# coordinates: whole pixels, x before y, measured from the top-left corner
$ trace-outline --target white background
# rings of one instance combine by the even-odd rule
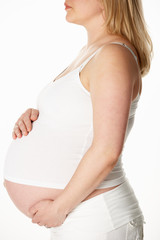
[[[0,114],[0,197],[0,239],[5,240],[15,239],[18,240],[45,240],[49,240],[49,230],[44,227],[31,223],[31,219],[28,218],[19,211],[12,202],[7,193],[3,185],[3,166],[8,145],[12,140],[12,131],[15,122],[24,111],[29,107],[36,108],[36,98],[39,92],[47,83],[55,78],[74,59],[81,47],[85,45],[87,40],[86,29],[82,26],[69,23],[65,20],[66,12],[64,9],[64,1],[38,0],[0,0]],[[154,45],[154,56],[149,74],[143,78],[143,86],[141,98],[138,106],[133,128],[126,143],[123,155],[124,168],[127,175],[139,201],[139,203],[145,217],[146,224],[144,226],[145,240],[160,240],[160,235],[159,221],[160,211],[159,203],[160,197],[160,190],[159,186],[160,180],[160,153],[158,149],[158,139],[160,139],[160,116],[159,112],[160,94],[159,64],[160,54],[160,34],[159,30],[160,14],[159,15],[160,4],[158,0],[144,0],[143,3],[145,19]]]

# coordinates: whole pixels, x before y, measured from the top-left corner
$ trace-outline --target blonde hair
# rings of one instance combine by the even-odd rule
[[[151,65],[151,61],[153,57],[153,44],[150,36],[148,32],[147,31],[147,25],[144,18],[142,2],[141,0],[100,0],[104,8],[105,16],[105,21],[104,25],[106,26],[107,30],[108,33],[112,34],[116,34],[122,36],[128,40],[134,46],[137,51],[139,59],[141,76],[143,77],[149,72]]]

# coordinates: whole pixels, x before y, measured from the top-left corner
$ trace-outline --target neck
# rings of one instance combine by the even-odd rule
[[[111,40],[111,37],[113,40],[113,35],[109,34],[105,25],[104,24],[104,19],[101,14],[100,16],[96,17],[86,24],[82,25],[85,27],[87,34],[87,43],[85,47],[85,50],[88,50],[95,46],[100,45]]]

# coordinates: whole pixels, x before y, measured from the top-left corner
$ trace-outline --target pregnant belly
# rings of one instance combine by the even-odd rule
[[[36,203],[44,199],[48,199],[55,200],[63,191],[63,189],[48,188],[44,187],[34,186],[21,184],[9,181],[5,179],[4,181],[4,185],[11,199],[15,205],[21,212],[27,216],[27,217],[32,218],[32,216],[29,212],[30,207],[34,205]],[[120,184],[113,187],[106,188],[102,189],[96,189],[85,198],[82,202],[104,192],[108,191],[120,185]]]
[[[4,185],[11,199],[17,208],[23,213],[27,216],[31,218],[32,216],[29,212],[30,207],[41,200],[45,199],[49,199],[53,200],[64,190],[62,189],[55,189],[43,187],[27,185],[17,183],[9,181],[5,179],[4,181]]]
[[[6,156],[4,167],[4,178],[12,182],[23,184],[43,187],[50,188],[60,189],[64,189],[67,184],[70,180],[76,169],[83,155],[83,147],[85,139],[85,134],[80,133],[82,132],[82,126],[80,130],[77,126],[68,125],[66,126],[55,127],[57,126],[52,120],[52,126],[50,122],[46,123],[43,116],[42,118],[41,114],[38,119],[33,123],[33,127],[31,132],[26,136],[22,136],[22,138],[18,138],[10,143]],[[86,133],[88,127],[84,126],[85,130],[83,131]]]
[[[31,206],[44,199],[50,199],[55,200],[63,191],[63,190],[70,180],[76,169],[82,157],[82,152],[84,141],[84,136],[81,134],[82,128],[80,129],[76,126],[68,125],[67,128],[61,126],[58,130],[54,127],[53,119],[50,123],[44,121],[49,121],[40,114],[39,118],[33,124],[32,131],[27,135],[12,141],[7,152],[5,161],[4,172],[4,183],[7,191],[11,199],[19,210],[27,216],[31,217],[28,211]],[[96,189],[83,200],[84,201],[99,194],[117,187],[116,186],[108,188],[100,189]],[[83,130],[87,132],[87,129]]]

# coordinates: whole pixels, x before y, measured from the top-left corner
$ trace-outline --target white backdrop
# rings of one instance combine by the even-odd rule
[[[15,122],[24,111],[29,107],[36,108],[36,98],[39,92],[47,83],[55,78],[75,57],[82,46],[86,44],[87,36],[84,27],[74,24],[68,23],[65,18],[64,1],[38,0],[0,0],[0,106],[0,176],[0,239],[5,240],[15,239],[18,240],[45,240],[49,240],[49,230],[33,223],[17,209],[10,199],[3,185],[3,166],[7,149],[9,144],[12,140],[12,131]],[[160,33],[159,28],[160,16],[159,12],[160,6],[159,0],[144,0],[143,4],[145,17],[154,46],[154,57],[149,74],[143,78],[143,86],[141,98],[138,107],[133,128],[126,143],[123,155],[123,160],[125,172],[133,187],[144,215],[146,223],[144,227],[145,240],[160,240],[160,234],[159,221],[160,211],[159,203],[160,197],[160,190],[159,186],[160,180],[160,153],[158,149],[158,139],[160,139],[160,116],[159,112],[160,94],[159,70],[160,48]]]

